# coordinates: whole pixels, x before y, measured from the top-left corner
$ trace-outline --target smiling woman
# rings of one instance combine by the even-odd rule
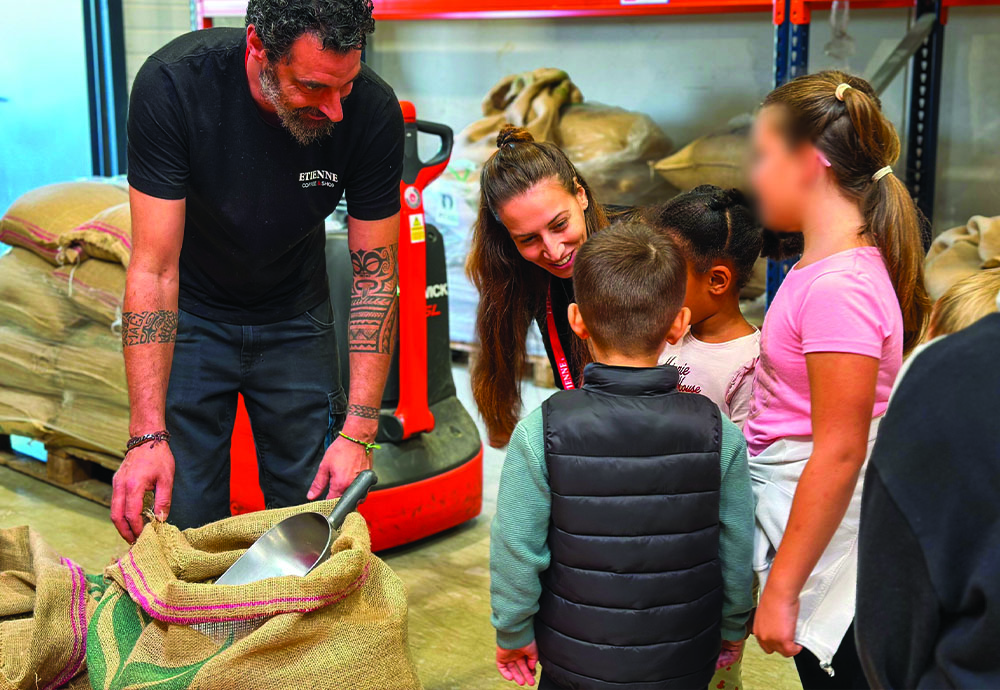
[[[467,269],[481,296],[476,319],[481,351],[471,371],[474,398],[488,429],[491,445],[505,446],[518,419],[521,405],[519,386],[526,367],[526,333],[533,319],[538,323],[559,387],[575,388],[589,356],[585,346],[569,329],[567,307],[573,300],[572,275],[577,251],[590,235],[608,225],[608,216],[568,157],[554,143],[536,142],[528,131],[512,126],[503,127],[497,139],[498,150],[486,161],[481,174],[481,199]]]

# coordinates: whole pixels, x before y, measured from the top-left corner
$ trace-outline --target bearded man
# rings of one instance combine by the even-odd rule
[[[257,449],[260,482],[268,508],[295,505],[321,496],[336,497],[370,461],[396,327],[398,213],[404,137],[402,116],[394,91],[360,60],[367,36],[374,30],[371,0],[249,0],[245,30],[224,28],[192,32],[171,42],[147,59],[133,83],[128,123],[128,171],[134,248],[128,270],[122,333],[130,403],[130,449],[114,479],[111,518],[124,539],[134,542],[142,528],[143,494],[155,490],[154,513],[181,528],[199,526],[229,515],[230,443],[239,393],[243,394]],[[350,401],[342,389],[324,249],[324,221],[346,194],[353,281],[349,328]]]

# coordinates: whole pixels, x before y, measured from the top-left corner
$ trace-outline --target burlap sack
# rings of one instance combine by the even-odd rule
[[[672,185],[682,191],[688,191],[701,184],[710,184],[725,188],[747,189],[746,164],[749,157],[748,124],[742,123],[718,133],[698,138],[674,154],[655,163],[654,169]]]
[[[565,104],[582,102],[582,95],[565,71],[553,68],[540,68],[531,72],[509,75],[492,87],[482,103],[483,118],[469,125],[456,135],[453,160],[472,160],[478,168],[496,149],[496,136],[503,125],[510,124],[527,129],[537,141],[556,141],[558,137],[557,130],[561,109]]]
[[[15,326],[0,325],[0,382],[5,386],[57,397],[71,392],[112,403],[126,404],[127,392],[124,365],[119,338],[107,327],[97,324],[91,324],[85,327],[75,329],[61,341],[49,341]]]
[[[57,263],[60,236],[92,218],[103,210],[127,201],[129,193],[116,185],[94,182],[68,182],[44,186],[26,193],[14,201],[0,220],[0,242],[25,248],[53,263]]]
[[[328,513],[336,503],[322,502],[298,507],[245,514],[183,532],[167,524],[149,524],[128,554],[104,572],[113,582],[94,614],[88,634],[87,663],[94,690],[157,688],[205,690],[294,688],[372,690],[403,690],[420,687],[408,648],[406,595],[400,579],[370,551],[369,533],[361,515],[349,515],[327,561],[307,577],[279,577],[243,586],[217,586],[207,583],[221,574],[257,537],[286,516],[310,510]]]
[[[942,233],[935,238],[925,260],[925,284],[932,299],[937,299],[947,291],[953,284],[983,269],[1000,267],[1000,216],[993,217],[973,216],[966,225],[953,228]]]
[[[84,670],[88,623],[96,607],[96,599],[103,587],[102,578],[87,577],[81,568],[68,559],[61,558],[28,526],[0,530],[0,677],[4,690],[46,690],[63,687]]]
[[[48,340],[61,340],[75,327],[84,324],[87,320],[52,279],[53,266],[26,249],[15,247],[0,258],[0,323],[19,327]]]
[[[123,454],[124,443],[129,437],[129,411],[127,405],[85,396],[67,389],[58,395],[47,395],[0,385],[0,434],[16,434],[38,439],[50,447],[68,446],[97,451],[121,458]]]
[[[130,207],[128,201],[105,209],[86,222],[60,235],[58,241],[59,249],[67,263],[75,260],[77,256],[95,258],[117,263],[127,267],[129,262],[132,248]]]
[[[600,203],[634,206],[664,202],[676,194],[665,181],[651,170],[650,164],[669,154],[673,144],[648,115],[597,103],[578,103],[563,108],[559,122],[557,142],[586,180]]]
[[[99,323],[109,326],[114,326],[114,332],[120,333],[120,322],[125,285],[126,270],[121,264],[97,259],[87,259],[80,263],[61,266],[52,270],[51,279],[55,281],[64,295],[73,303],[80,313]]]

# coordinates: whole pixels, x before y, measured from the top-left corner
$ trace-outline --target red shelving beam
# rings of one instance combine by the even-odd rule
[[[810,24],[811,20],[811,11],[830,9],[833,4],[831,0],[790,0],[791,23],[798,25]],[[915,0],[850,0],[850,7],[851,11],[862,9],[907,8],[915,7]],[[782,5],[779,1],[776,5]]]
[[[665,15],[720,14],[754,12],[772,12],[775,25],[784,21],[785,2],[769,0],[468,0],[375,0],[375,18],[385,21],[525,18],[600,17],[636,17]],[[247,0],[195,0],[197,15],[202,26],[211,26],[211,17],[228,16],[244,16]],[[811,23],[811,10],[830,9],[831,0],[791,0],[791,23],[799,25]],[[850,9],[899,8],[914,7],[916,0],[852,0]],[[943,7],[1000,5],[1000,0],[942,0]]]
[[[772,0],[470,0],[375,0],[375,18],[382,21],[529,18],[594,17],[616,17],[757,12],[772,12]],[[246,0],[196,0],[197,14],[207,27],[206,19],[219,16],[241,16],[245,14]]]

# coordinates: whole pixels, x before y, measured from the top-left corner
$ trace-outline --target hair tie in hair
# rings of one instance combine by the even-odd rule
[[[884,177],[889,174],[893,173],[891,166],[885,166],[872,175],[872,181],[877,182]]]
[[[842,83],[837,86],[835,93],[836,98],[840,101],[844,102],[844,93],[849,89],[853,88],[850,84]]]

